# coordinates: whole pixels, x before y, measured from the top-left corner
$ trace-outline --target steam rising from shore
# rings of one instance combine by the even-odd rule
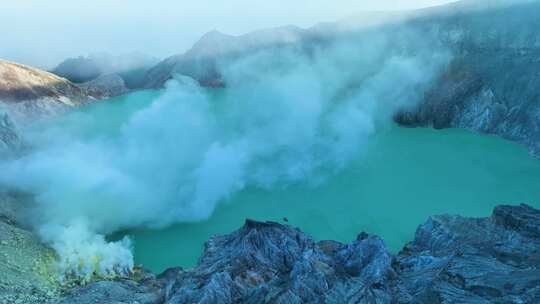
[[[166,89],[147,107],[141,108],[125,122],[119,132],[105,132],[96,137],[85,138],[69,131],[70,126],[60,132],[55,129],[45,130],[35,141],[36,149],[24,157],[0,164],[0,183],[36,194],[34,222],[42,237],[56,249],[61,258],[59,265],[67,274],[85,277],[94,274],[105,276],[130,270],[133,266],[129,240],[107,244],[102,235],[123,229],[143,226],[160,227],[176,222],[199,221],[209,217],[219,202],[247,186],[268,188],[285,187],[292,183],[306,183],[315,185],[345,166],[364,149],[370,136],[380,124],[389,123],[396,110],[419,101],[430,84],[449,60],[449,54],[421,47],[411,53],[397,51],[391,48],[388,40],[380,38],[366,43],[339,43],[326,49],[318,49],[309,56],[294,48],[258,52],[241,60],[223,63],[222,70],[227,88],[213,91],[199,87],[193,80],[180,76],[168,83]]]

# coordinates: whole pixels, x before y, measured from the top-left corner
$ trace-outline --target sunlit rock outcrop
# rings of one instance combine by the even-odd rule
[[[114,74],[104,75],[85,83],[77,84],[48,72],[24,65],[0,60],[0,153],[7,150],[19,149],[22,145],[22,140],[17,131],[18,128],[46,118],[56,116],[78,107],[100,100],[124,94],[128,92],[123,78]]]
[[[50,73],[24,65],[5,61],[0,61],[0,104],[4,110],[8,112],[12,120],[18,123],[25,123],[37,120],[46,116],[55,115],[65,112],[67,109],[87,103],[89,99],[84,90],[65,79]]]

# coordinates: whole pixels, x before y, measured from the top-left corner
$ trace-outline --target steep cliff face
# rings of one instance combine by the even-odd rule
[[[362,27],[360,21],[346,20],[342,22],[322,24],[309,29],[287,28],[274,29],[237,36],[231,36],[213,32],[206,35],[187,53],[170,57],[149,71],[145,81],[147,88],[159,88],[176,74],[187,75],[210,87],[226,85],[221,78],[220,62],[242,57],[258,50],[289,46],[294,46],[308,53],[314,46],[323,47],[344,36],[349,39],[352,35],[358,43],[367,43],[374,32],[389,33],[389,37],[397,37],[407,31],[417,33],[419,37],[433,37],[444,47],[452,52],[454,58],[449,68],[417,107],[406,109],[396,116],[396,121],[405,126],[430,126],[438,128],[458,127],[501,136],[526,145],[534,156],[540,156],[540,97],[537,89],[540,85],[540,20],[538,16],[540,1],[511,1],[507,0],[491,1],[478,0],[474,1],[462,1],[437,8],[379,16],[374,20],[385,20],[379,23],[372,20],[369,27]],[[415,40],[406,42],[414,47]]]
[[[8,113],[0,113],[0,157],[5,157],[12,153],[19,151],[23,147],[23,143],[21,138],[17,131],[15,126],[9,117]]]
[[[207,242],[197,267],[188,271],[173,267],[157,277],[147,273],[138,279],[123,279],[115,281],[102,281],[77,289],[59,302],[64,304],[102,302],[141,303],[331,303],[537,303],[540,299],[540,211],[526,205],[497,207],[490,218],[468,218],[446,215],[433,217],[418,228],[415,239],[396,255],[391,254],[380,237],[362,233],[350,244],[328,241],[316,242],[298,229],[277,223],[248,221],[242,228],[228,235],[214,237]]]
[[[411,26],[422,28],[427,31],[438,31],[441,38],[455,53],[455,58],[449,68],[426,96],[423,102],[416,107],[399,114],[396,119],[400,124],[408,126],[431,126],[437,128],[445,128],[454,127],[471,129],[479,132],[498,135],[526,145],[534,156],[540,157],[540,93],[538,89],[540,84],[540,20],[537,13],[540,9],[540,2],[534,1],[513,6],[463,14],[447,14],[443,19],[437,16],[411,22]]]

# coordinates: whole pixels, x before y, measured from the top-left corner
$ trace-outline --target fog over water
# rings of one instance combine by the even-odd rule
[[[350,244],[362,231],[382,237],[389,249],[395,253],[399,252],[407,242],[412,240],[418,226],[426,221],[428,217],[439,214],[456,214],[469,217],[485,217],[490,215],[494,207],[500,204],[517,204],[525,202],[535,207],[540,207],[540,162],[529,155],[524,147],[497,137],[475,134],[466,130],[454,129],[436,130],[429,128],[401,128],[397,126],[387,126],[379,129],[370,137],[365,150],[354,159],[342,170],[317,187],[313,187],[306,183],[298,183],[286,188],[267,190],[249,186],[234,194],[218,205],[212,216],[207,220],[195,223],[181,223],[159,230],[141,228],[126,231],[117,236],[130,235],[133,241],[135,262],[159,273],[174,264],[186,268],[196,265],[205,243],[211,236],[227,234],[243,225],[246,218],[264,221],[274,221],[298,227],[316,240],[333,240]]]
[[[411,33],[405,37],[416,46],[413,53],[394,47],[395,41],[383,34],[372,36],[368,44],[345,40],[324,48],[317,48],[308,56],[295,47],[259,52],[232,62],[224,62],[222,67],[226,88],[219,90],[202,89],[191,79],[180,76],[169,82],[163,91],[134,93],[130,110],[116,110],[113,102],[95,104],[95,111],[91,108],[27,130],[25,135],[35,148],[22,158],[0,164],[0,180],[3,184],[36,194],[36,207],[33,214],[33,221],[42,238],[50,243],[60,255],[60,267],[65,273],[86,276],[96,272],[102,275],[127,271],[134,266],[129,239],[108,244],[102,236],[123,229],[142,227],[157,228],[180,222],[194,222],[208,219],[220,202],[248,186],[269,190],[282,189],[301,182],[316,187],[324,183],[364,152],[370,138],[379,127],[389,125],[393,114],[399,109],[415,104],[445,67],[452,55],[426,39]]]

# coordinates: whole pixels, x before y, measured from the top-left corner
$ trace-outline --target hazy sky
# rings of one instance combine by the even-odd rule
[[[229,34],[239,34],[261,28],[292,24],[304,27],[323,21],[332,21],[364,11],[409,9],[443,4],[452,0],[295,0],[282,1],[256,0],[197,0],[193,1],[179,0],[39,0],[0,0],[0,58],[43,67],[51,67],[67,57],[99,52],[121,53],[132,52],[142,52],[161,58],[187,50],[202,34],[210,30],[216,29]]]

